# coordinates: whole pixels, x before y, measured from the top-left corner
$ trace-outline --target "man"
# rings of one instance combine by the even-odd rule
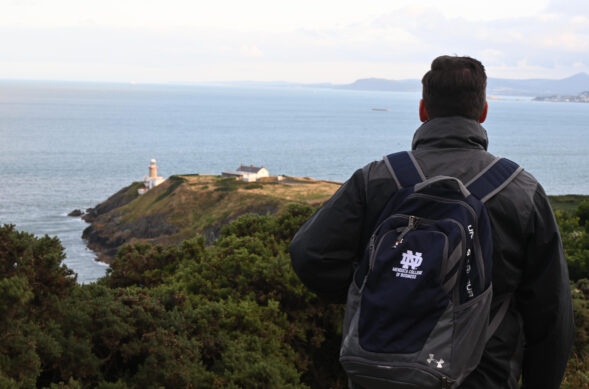
[[[529,174],[524,171],[486,203],[493,233],[493,278],[494,298],[490,312],[495,312],[506,296],[512,296],[509,309],[499,327],[487,344],[480,364],[467,378],[460,388],[517,388],[521,376],[524,388],[559,388],[574,339],[574,330],[568,272],[558,228],[548,200],[540,184]],[[487,151],[487,133],[481,125],[486,119],[488,107],[486,100],[486,75],[483,65],[477,60],[467,57],[442,56],[435,59],[422,80],[424,96],[419,105],[419,116],[423,124],[415,133],[412,144],[412,153],[427,178],[439,175],[454,176],[467,183],[496,158]],[[387,201],[398,188],[382,160],[369,164],[355,173],[312,218],[303,225],[294,238],[290,247],[293,268],[305,285],[320,296],[336,302],[345,302],[347,290],[380,213]]]

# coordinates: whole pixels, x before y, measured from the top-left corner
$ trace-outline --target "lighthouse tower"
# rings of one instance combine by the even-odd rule
[[[157,168],[156,161],[155,159],[151,159],[149,167],[149,178],[157,178]]]
[[[157,167],[155,159],[151,159],[148,169],[149,169],[149,175],[144,176],[143,183],[144,181],[144,187],[137,190],[140,195],[145,193],[149,190],[160,184],[166,180],[162,177],[157,175]]]

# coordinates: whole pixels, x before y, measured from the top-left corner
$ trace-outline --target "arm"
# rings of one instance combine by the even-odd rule
[[[355,264],[362,258],[362,240],[365,215],[365,183],[362,169],[356,171],[348,181],[302,226],[293,239],[289,249],[293,268],[303,283],[311,290],[323,298],[338,302],[344,302],[347,290],[352,278]]]
[[[551,207],[541,187],[534,194],[534,210],[528,225],[527,258],[523,282],[517,294],[517,301],[523,320],[526,346],[525,346],[522,372],[524,388],[559,388],[574,340],[574,327],[569,279],[566,260],[558,228]]]

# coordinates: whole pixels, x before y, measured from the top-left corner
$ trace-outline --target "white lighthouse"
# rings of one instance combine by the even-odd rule
[[[144,188],[138,189],[138,193],[141,195],[165,181],[163,177],[157,175],[157,167],[155,159],[151,159],[148,169],[149,169],[149,175],[144,176],[143,183],[144,181]]]

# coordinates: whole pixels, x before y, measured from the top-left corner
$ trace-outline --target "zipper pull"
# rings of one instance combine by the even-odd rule
[[[406,227],[410,230],[412,229],[416,226],[417,220],[418,219],[414,216],[409,216],[408,225],[408,227]]]
[[[369,252],[371,255],[375,247],[376,234],[373,234],[370,239],[369,246]]]
[[[403,239],[406,234],[417,227],[418,222],[418,218],[414,216],[409,216],[408,223],[407,227],[400,233],[393,248],[395,248],[404,241],[403,240]]]
[[[372,260],[372,256],[374,252],[375,246],[376,234],[373,234],[370,239],[369,244],[369,253],[368,257],[370,261],[369,264],[369,271],[372,271],[374,265]]]
[[[442,385],[441,388],[444,389],[450,389],[452,388],[452,384],[448,378],[448,377],[443,376],[441,380]]]

